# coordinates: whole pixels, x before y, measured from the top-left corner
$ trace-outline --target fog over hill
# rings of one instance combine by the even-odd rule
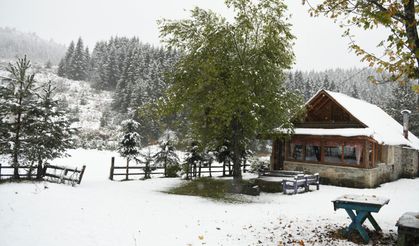
[[[27,33],[21,32],[13,28],[4,27],[0,27],[0,59],[16,59],[16,57],[22,57],[25,55],[33,62],[41,63],[44,64],[50,61],[51,63],[56,65],[63,56],[65,52],[66,47],[51,40],[49,41],[40,38],[37,34],[33,33]]]

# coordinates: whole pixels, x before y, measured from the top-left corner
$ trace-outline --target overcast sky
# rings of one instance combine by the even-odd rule
[[[68,45],[71,40],[76,40],[80,35],[92,50],[96,41],[109,39],[112,35],[125,36],[138,36],[141,41],[159,45],[159,35],[156,20],[163,18],[170,19],[176,19],[188,17],[190,8],[197,6],[205,9],[209,8],[225,16],[232,16],[232,12],[224,6],[224,0],[0,0],[0,27],[13,27],[20,31],[37,33],[40,37]],[[288,5],[288,11],[292,16],[293,34],[298,38],[295,42],[294,51],[296,55],[296,64],[293,69],[306,70],[320,70],[339,67],[346,68],[365,66],[355,54],[348,49],[348,40],[340,36],[342,32],[337,25],[330,20],[323,17],[319,18],[308,17],[307,6],[302,5],[300,0],[284,0]],[[357,32],[360,43],[370,49],[374,49],[378,39],[383,34],[379,32]]]

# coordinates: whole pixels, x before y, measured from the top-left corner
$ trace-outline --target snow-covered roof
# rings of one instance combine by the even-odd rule
[[[368,136],[372,137],[374,133],[373,129],[369,128],[336,128],[332,129],[318,128],[295,128],[294,130],[294,134],[299,135],[306,135],[327,136],[342,136],[347,137],[364,136]]]
[[[349,112],[354,117],[368,127],[366,128],[359,128],[323,129],[301,128],[295,128],[295,134],[314,135],[325,135],[350,136],[367,136],[371,137],[381,144],[390,145],[405,145],[419,150],[419,139],[409,131],[408,139],[404,138],[402,125],[401,125],[379,107],[362,100],[351,97],[344,94],[325,90],[321,90],[314,95],[305,105],[309,104],[317,95],[323,91]]]

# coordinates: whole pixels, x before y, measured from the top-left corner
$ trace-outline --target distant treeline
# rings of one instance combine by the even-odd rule
[[[166,70],[171,68],[174,64],[178,56],[177,52],[141,43],[138,38],[113,37],[108,41],[103,41],[97,42],[90,57],[88,49],[84,49],[81,38],[74,47],[74,41],[70,45],[65,56],[60,63],[59,75],[67,78],[79,80],[90,80],[94,88],[114,91],[114,100],[113,107],[120,112],[125,113],[130,108],[136,108],[144,104],[160,97],[166,87],[163,74]]]

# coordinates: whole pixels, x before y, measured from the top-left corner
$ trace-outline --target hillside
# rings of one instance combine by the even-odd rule
[[[55,74],[50,70],[44,70],[37,73],[35,78],[40,84],[51,80],[56,89],[55,90],[56,98],[61,100],[61,106],[66,110],[68,110],[70,118],[72,122],[72,126],[78,128],[79,132],[78,146],[83,148],[114,149],[117,143],[116,139],[118,135],[118,125],[122,117],[111,110],[112,96],[112,92],[92,88],[88,82],[84,81],[76,81],[60,77]]]
[[[34,33],[24,33],[11,28],[6,28],[0,27],[0,59],[13,59],[27,55],[30,60],[34,62],[44,64],[49,61],[53,64],[57,64],[65,52],[65,46],[57,43],[51,40],[47,41],[41,38]]]

